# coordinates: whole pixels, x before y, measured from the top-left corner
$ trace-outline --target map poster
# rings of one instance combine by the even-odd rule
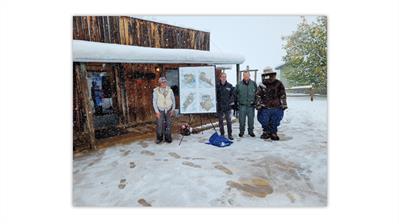
[[[200,67],[179,67],[179,82],[180,104],[180,114],[185,114],[216,113],[216,87],[215,66],[202,66]]]

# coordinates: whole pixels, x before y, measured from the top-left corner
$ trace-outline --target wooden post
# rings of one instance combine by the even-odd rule
[[[310,89],[310,100],[313,101],[314,99],[314,91],[313,84]]]
[[[124,102],[124,106],[126,110],[125,111],[127,119],[127,123],[130,123],[131,121],[130,117],[129,104],[128,95],[126,91],[126,81],[127,75],[126,77],[124,66],[121,64],[119,64],[119,72],[121,84],[121,88],[122,98]]]
[[[120,124],[122,125],[126,125],[128,122],[127,118],[128,116],[126,109],[126,106],[123,93],[121,89],[122,89],[122,84],[120,78],[120,74],[119,65],[113,65],[113,70],[115,77],[116,88],[117,100],[119,115]]]
[[[83,101],[83,105],[84,111],[86,115],[85,123],[88,130],[89,136],[89,140],[90,148],[94,150],[96,150],[95,139],[95,132],[93,122],[93,114],[91,106],[90,107],[89,92],[87,82],[87,73],[85,64],[81,63],[79,66],[75,66],[75,70],[77,77],[77,82],[80,87],[82,91],[83,97],[82,96]]]

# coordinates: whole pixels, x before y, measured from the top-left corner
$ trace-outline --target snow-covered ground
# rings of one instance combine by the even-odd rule
[[[73,205],[78,206],[124,206],[133,207],[137,206],[172,207],[270,207],[293,206],[327,206],[327,99],[318,97],[313,103],[308,98],[289,98],[287,110],[279,129],[280,141],[266,141],[259,138],[261,131],[260,125],[255,119],[256,139],[245,134],[243,138],[238,137],[238,123],[233,124],[234,143],[231,147],[219,148],[205,144],[214,131],[208,130],[198,134],[184,137],[182,144],[178,146],[180,136],[175,135],[173,143],[156,145],[152,139],[111,147],[93,154],[75,158],[73,162]]]

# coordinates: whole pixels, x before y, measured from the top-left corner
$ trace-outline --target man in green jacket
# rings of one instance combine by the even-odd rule
[[[239,137],[243,137],[245,129],[246,118],[248,117],[248,133],[251,137],[255,137],[254,131],[254,123],[255,103],[255,99],[257,87],[256,83],[250,79],[250,74],[247,70],[243,74],[243,80],[239,82],[236,86],[235,91],[236,93],[237,103],[239,106],[239,120],[240,128]]]

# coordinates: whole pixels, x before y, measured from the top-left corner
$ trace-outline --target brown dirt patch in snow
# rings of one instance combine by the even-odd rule
[[[145,207],[151,207],[153,206],[144,199],[139,199],[138,202],[139,204]]]
[[[233,172],[224,166],[222,165],[216,165],[215,168],[222,171],[223,172],[229,175],[232,175],[233,173]]]
[[[240,182],[228,181],[225,183],[232,188],[235,188],[244,193],[244,195],[260,197],[264,198],[265,197],[269,194],[273,193],[273,189],[268,180],[265,179],[260,177],[252,177],[254,178],[242,179],[238,181]]]

